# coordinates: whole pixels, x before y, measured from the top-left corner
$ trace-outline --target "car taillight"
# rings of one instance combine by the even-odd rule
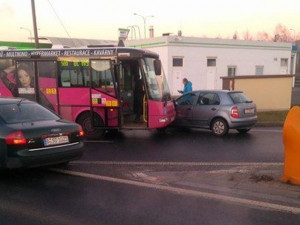
[[[84,137],[84,131],[79,131],[79,137]]]
[[[78,133],[78,137],[84,137],[85,134],[82,128],[83,127],[80,127],[80,131]]]
[[[23,145],[27,143],[27,141],[25,137],[24,136],[22,131],[15,131],[15,132],[8,134],[5,138],[6,144],[11,145]]]
[[[239,112],[237,106],[235,106],[231,108],[231,115],[229,115],[233,118],[239,118]]]

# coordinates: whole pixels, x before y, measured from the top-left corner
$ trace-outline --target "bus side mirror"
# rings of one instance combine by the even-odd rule
[[[161,75],[161,61],[159,59],[155,59],[154,62],[154,67],[156,76],[157,75]]]

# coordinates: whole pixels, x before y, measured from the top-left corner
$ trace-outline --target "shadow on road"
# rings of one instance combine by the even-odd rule
[[[162,141],[186,139],[199,139],[197,138],[206,139],[212,141],[220,140],[227,141],[238,140],[239,142],[242,140],[248,140],[252,138],[251,130],[249,133],[241,134],[235,131],[230,131],[226,136],[222,137],[218,137],[214,136],[210,130],[202,129],[177,128],[176,128],[169,128],[165,131],[159,131],[155,130],[151,131],[147,130],[126,130],[117,132],[116,130],[112,132],[108,131],[103,138],[102,141],[116,141],[120,142],[130,139],[147,139],[155,141]]]

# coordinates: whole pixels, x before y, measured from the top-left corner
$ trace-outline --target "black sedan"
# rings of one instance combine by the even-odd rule
[[[23,99],[13,98],[0,98],[0,168],[7,168],[34,167],[47,165],[67,163],[68,162],[80,158],[83,153],[83,141],[84,133],[80,125],[63,119],[57,115],[40,105],[34,102]]]

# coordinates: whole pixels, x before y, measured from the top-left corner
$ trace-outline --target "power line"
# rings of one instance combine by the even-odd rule
[[[60,23],[66,33],[70,39],[72,39],[71,35],[69,33],[63,23],[59,16],[55,10],[51,2],[49,1],[51,0],[47,0],[53,11]]]

